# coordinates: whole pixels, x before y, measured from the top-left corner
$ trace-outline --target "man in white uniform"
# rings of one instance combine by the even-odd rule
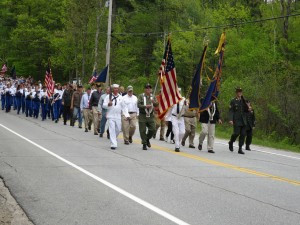
[[[117,148],[117,138],[121,130],[121,116],[123,111],[124,116],[128,119],[130,118],[126,104],[124,102],[123,98],[119,93],[119,85],[117,84],[113,84],[112,87],[113,91],[111,94],[107,95],[105,99],[104,98],[103,108],[107,109],[107,121],[109,129],[110,135],[111,149],[114,150]]]

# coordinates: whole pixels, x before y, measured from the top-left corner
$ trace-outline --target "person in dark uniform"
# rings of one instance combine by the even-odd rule
[[[255,127],[255,114],[250,102],[251,101],[246,100],[246,103],[248,107],[248,112],[246,114],[247,118],[246,133],[246,150],[247,150],[251,151],[250,146],[252,142],[253,130]]]
[[[62,98],[63,111],[63,115],[64,125],[68,124],[67,123],[67,120],[70,119],[70,124],[72,127],[72,119],[73,119],[71,115],[72,115],[71,110],[71,104],[72,96],[74,91],[73,90],[73,86],[70,84],[68,84],[67,89],[64,90]]]
[[[158,107],[158,103],[155,96],[152,96],[152,88],[150,84],[146,84],[145,86],[144,93],[139,95],[138,98],[139,118],[139,125],[140,135],[142,140],[143,150],[147,150],[147,147],[151,148],[150,139],[152,138],[156,128],[155,123],[155,118],[153,113],[154,107]]]
[[[236,97],[232,99],[230,103],[229,114],[229,123],[234,126],[233,127],[233,133],[229,142],[229,150],[233,152],[233,144],[237,138],[238,136],[239,138],[239,148],[238,153],[240,154],[244,154],[242,147],[244,145],[245,135],[246,133],[247,117],[246,115],[248,111],[248,107],[242,94],[242,90],[239,86],[237,89],[236,87]]]

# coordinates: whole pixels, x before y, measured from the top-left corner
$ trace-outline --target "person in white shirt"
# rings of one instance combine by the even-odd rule
[[[127,94],[123,96],[123,98],[124,102],[127,107],[130,118],[128,119],[123,113],[122,118],[122,127],[124,142],[124,144],[129,145],[127,144],[132,143],[132,138],[136,130],[137,116],[139,116],[139,109],[137,105],[137,98],[134,94],[133,96],[133,88],[132,86],[128,86],[127,89]]]
[[[88,88],[86,93],[82,95],[81,101],[80,104],[80,109],[82,113],[83,111],[83,115],[85,126],[85,132],[88,132],[88,130],[91,130],[91,125],[93,121],[92,114],[92,112],[90,108],[89,101],[90,103],[91,93],[91,88]]]
[[[171,116],[172,128],[174,134],[175,148],[175,152],[180,152],[180,144],[185,133],[185,127],[183,115],[185,113],[186,107],[186,102],[185,98],[182,98],[177,104],[173,105],[171,109],[169,110],[168,114]]]
[[[124,102],[123,98],[119,93],[119,86],[118,84],[114,84],[112,85],[113,93],[108,95],[107,95],[105,99],[102,107],[107,109],[107,121],[109,129],[110,135],[111,149],[114,150],[117,148],[117,138],[121,130],[121,116],[123,111],[124,116],[128,119],[130,118],[126,104]]]

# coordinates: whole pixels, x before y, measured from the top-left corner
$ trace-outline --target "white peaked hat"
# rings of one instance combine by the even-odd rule
[[[119,85],[117,84],[112,84],[111,87],[114,88],[119,88]]]

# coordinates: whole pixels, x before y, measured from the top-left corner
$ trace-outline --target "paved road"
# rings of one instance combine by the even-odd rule
[[[205,151],[200,151],[183,147],[181,153],[174,153],[172,144],[156,140],[152,141],[152,148],[148,151],[142,151],[138,134],[131,146],[125,146],[120,139],[119,148],[115,151],[110,151],[109,142],[105,137],[101,139],[91,133],[85,133],[80,129],[53,123],[49,121],[43,122],[22,116],[17,116],[14,111],[7,115],[1,110],[0,115],[0,173],[11,192],[34,224],[68,225],[79,224],[130,224],[160,224],[243,225],[260,225],[265,224],[280,225],[299,224],[300,218],[300,155],[293,153],[258,147],[254,147],[256,151],[247,152],[243,155],[229,152],[225,141],[217,140],[215,147],[216,154],[210,154]]]

